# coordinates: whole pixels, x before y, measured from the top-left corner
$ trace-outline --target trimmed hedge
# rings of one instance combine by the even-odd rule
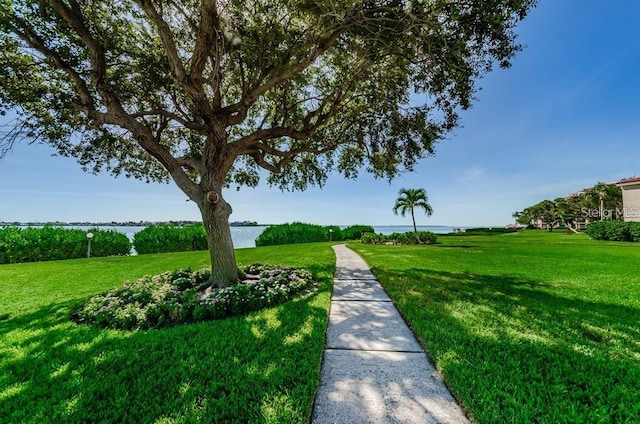
[[[162,253],[186,251],[208,250],[205,230],[201,223],[182,227],[177,226],[165,225],[160,226],[152,225],[134,234],[133,241],[134,248],[138,254]]]
[[[296,222],[269,226],[259,235],[255,242],[257,247],[264,246],[290,244],[304,243],[325,241],[329,241],[329,234],[328,229],[318,225]],[[339,240],[341,235],[335,234],[332,240]]]
[[[361,240],[364,244],[379,244],[377,245],[386,244],[402,245],[421,244],[433,244],[437,242],[437,236],[433,232],[425,231],[418,231],[417,235],[420,242],[416,241],[416,235],[414,232],[394,233],[387,235],[371,233],[364,233]]]
[[[592,238],[598,240],[636,242],[640,242],[640,222],[607,221],[599,221],[588,224],[585,232]]]
[[[330,241],[356,240],[361,238],[362,234],[375,232],[372,226],[355,225],[342,229],[337,226],[323,226],[298,222],[268,226],[260,235],[256,240],[256,246],[265,246]]]
[[[326,235],[326,240],[333,241],[341,241],[345,240],[343,232],[340,228],[339,226],[331,225],[332,226],[328,226],[322,227]]]
[[[11,226],[0,229],[0,264],[72,259],[86,257],[88,242],[86,235],[90,231],[94,236],[91,243],[91,256],[99,257],[129,255],[132,246],[130,241],[126,235],[115,230],[106,230],[94,228],[87,231],[79,229],[68,229],[50,225],[42,227],[35,227],[23,228]]]
[[[355,225],[344,228],[342,232],[344,240],[360,240],[365,233],[375,233],[375,229],[371,226],[365,225]]]

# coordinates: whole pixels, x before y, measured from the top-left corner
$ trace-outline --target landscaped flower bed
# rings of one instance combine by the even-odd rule
[[[209,280],[210,270],[193,271],[185,269],[153,276],[145,276],[134,282],[127,282],[121,287],[91,298],[71,315],[76,322],[118,329],[141,329],[154,328],[177,324],[217,319],[246,313],[282,303],[301,294],[312,292],[316,289],[316,283],[308,271],[288,267],[253,264],[243,270],[250,278],[234,286],[218,289],[198,290]]]

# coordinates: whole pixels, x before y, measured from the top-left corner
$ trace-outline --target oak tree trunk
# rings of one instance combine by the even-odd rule
[[[206,234],[211,263],[211,276],[210,281],[212,287],[227,287],[235,284],[245,276],[237,266],[229,223],[229,217],[232,212],[232,207],[223,199],[222,190],[226,176],[233,164],[235,157],[229,148],[227,142],[228,136],[224,121],[210,121],[211,130],[207,136],[202,159],[204,171],[201,175],[199,187],[204,196],[200,198],[198,203],[201,213]]]
[[[224,200],[220,194],[214,194],[213,198],[205,199],[200,207],[207,239],[211,262],[211,285],[214,287],[226,287],[237,283],[241,276],[241,273],[237,267],[234,248],[231,235],[228,219],[232,211],[231,206]]]

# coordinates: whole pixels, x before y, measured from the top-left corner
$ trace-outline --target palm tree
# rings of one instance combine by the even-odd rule
[[[408,210],[409,212],[410,210],[416,239],[419,244],[420,242],[417,232],[414,209],[417,208],[423,208],[427,216],[431,216],[433,214],[433,210],[431,206],[428,202],[428,197],[425,189],[412,189],[402,188],[399,192],[399,196],[396,200],[393,209],[394,215],[399,213],[403,218]]]
[[[515,226],[517,227],[519,223],[519,220],[522,216],[522,212],[517,211],[512,213],[512,217],[514,218],[515,222]]]
[[[604,202],[608,195],[608,187],[605,183],[598,182],[595,186],[590,189],[588,195],[593,198],[599,200],[599,209],[600,221],[604,220]]]
[[[596,185],[586,190],[584,194],[587,199],[594,201],[599,202],[599,215],[601,221],[605,219],[605,201],[609,203],[610,208],[614,210],[619,207],[621,196],[621,189],[615,185],[598,182]],[[614,219],[612,214],[608,218]]]

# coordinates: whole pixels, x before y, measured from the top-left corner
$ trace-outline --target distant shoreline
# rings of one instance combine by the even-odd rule
[[[25,227],[41,227],[47,225],[71,227],[147,227],[153,225],[162,225],[185,226],[203,223],[200,221],[128,221],[118,222],[114,221],[108,222],[66,222],[56,221],[54,222],[0,222],[0,227],[12,226]],[[241,227],[262,226],[254,221],[243,221],[241,222],[235,221],[229,223],[230,226],[235,227]]]
[[[0,221],[0,227],[5,226],[18,226],[22,227],[31,226],[39,227],[47,225],[62,226],[94,226],[105,227],[109,226],[120,227],[144,227],[152,225],[169,225],[182,226],[202,223],[202,221],[192,221],[188,220],[180,221],[175,221],[129,221],[117,222],[113,221],[109,222],[64,222],[58,221],[34,222]],[[235,221],[228,224],[231,226],[263,226],[280,225],[278,224],[263,224],[252,221],[245,221],[239,222]],[[372,227],[406,227],[408,224],[371,224]],[[436,225],[422,224],[417,227],[441,227],[445,228],[456,227],[449,225]],[[349,225],[338,225],[341,227],[345,227]],[[499,227],[497,225],[493,227]]]

